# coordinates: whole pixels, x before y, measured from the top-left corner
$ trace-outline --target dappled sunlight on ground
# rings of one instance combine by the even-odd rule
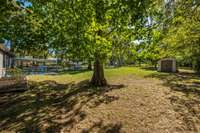
[[[59,84],[54,81],[45,81],[41,82],[31,82],[29,86],[30,90],[24,93],[6,94],[1,95],[0,112],[0,117],[1,121],[0,125],[1,129],[0,130],[12,131],[39,132],[47,131],[48,132],[53,132],[64,131],[68,132],[76,124],[83,120],[87,115],[84,110],[82,110],[83,107],[90,103],[90,108],[93,108],[103,103],[108,104],[108,103],[118,99],[118,97],[112,96],[107,95],[106,92],[124,87],[123,85],[111,85],[105,88],[93,88],[87,85],[87,81],[83,81],[76,84],[71,83],[67,84]]]
[[[159,133],[178,132],[196,133],[200,132],[200,97],[199,90],[200,78],[192,73],[188,73],[182,72],[174,74],[160,73],[147,69],[127,67],[105,70],[110,85],[106,87],[93,87],[88,85],[88,80],[92,72],[63,73],[59,75],[39,76],[29,76],[29,90],[22,93],[16,93],[0,94],[0,131],[33,132],[60,132],[83,133],[93,132],[106,133],[115,133],[132,132],[136,133],[147,132]]]
[[[165,75],[153,74],[146,77],[151,78],[157,78],[161,80],[162,81],[161,85],[168,87],[170,89],[171,97],[169,98],[171,103],[172,104],[174,109],[177,113],[177,117],[183,120],[184,121],[185,129],[186,130],[194,132],[200,132],[200,77],[197,75],[191,72],[185,71],[181,71],[181,72],[173,74],[163,74]]]

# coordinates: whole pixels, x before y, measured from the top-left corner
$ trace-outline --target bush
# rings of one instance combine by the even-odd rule
[[[21,77],[23,76],[22,70],[18,68],[9,68],[11,69],[7,69],[6,75],[10,77],[16,77],[14,78]]]

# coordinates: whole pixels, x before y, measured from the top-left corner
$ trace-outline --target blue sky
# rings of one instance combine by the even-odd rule
[[[17,1],[23,2],[25,7],[28,7],[32,5],[31,2],[30,2],[27,0],[17,0]]]
[[[25,5],[23,6],[28,7],[32,5],[30,2],[29,2],[25,2]]]

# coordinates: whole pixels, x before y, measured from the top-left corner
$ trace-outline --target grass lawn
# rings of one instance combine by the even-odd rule
[[[79,82],[83,80],[89,80],[92,76],[92,71],[66,71],[68,72],[63,72],[57,75],[45,75],[29,76],[28,78],[33,81],[39,81],[52,80],[61,83],[75,82]],[[165,73],[160,73],[156,71],[148,70],[147,68],[147,70],[137,67],[121,67],[119,68],[107,69],[105,70],[105,74],[107,79],[112,79],[119,76],[124,76],[132,74],[138,76],[143,76],[141,77],[147,76],[153,74],[161,74],[165,75]]]
[[[196,75],[190,72],[184,71],[174,74],[161,73],[146,68],[132,67],[120,67],[122,68],[106,69],[105,74],[109,83],[109,86],[95,88],[88,85],[88,80],[92,77],[92,72],[88,71],[70,71],[61,73],[57,75],[37,75],[28,77],[29,83],[29,90],[22,93],[18,93],[0,94],[0,131],[9,132],[51,132],[55,133],[59,132],[84,133],[92,132],[105,133],[117,133],[121,132],[134,133],[144,133],[148,132],[157,133],[172,133],[176,132],[185,133],[200,133],[200,78]]]

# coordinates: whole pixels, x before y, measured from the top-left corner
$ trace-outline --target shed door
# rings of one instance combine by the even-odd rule
[[[164,72],[172,72],[173,68],[172,70],[173,66],[173,61],[171,60],[163,60],[165,61],[161,61],[161,71]]]

